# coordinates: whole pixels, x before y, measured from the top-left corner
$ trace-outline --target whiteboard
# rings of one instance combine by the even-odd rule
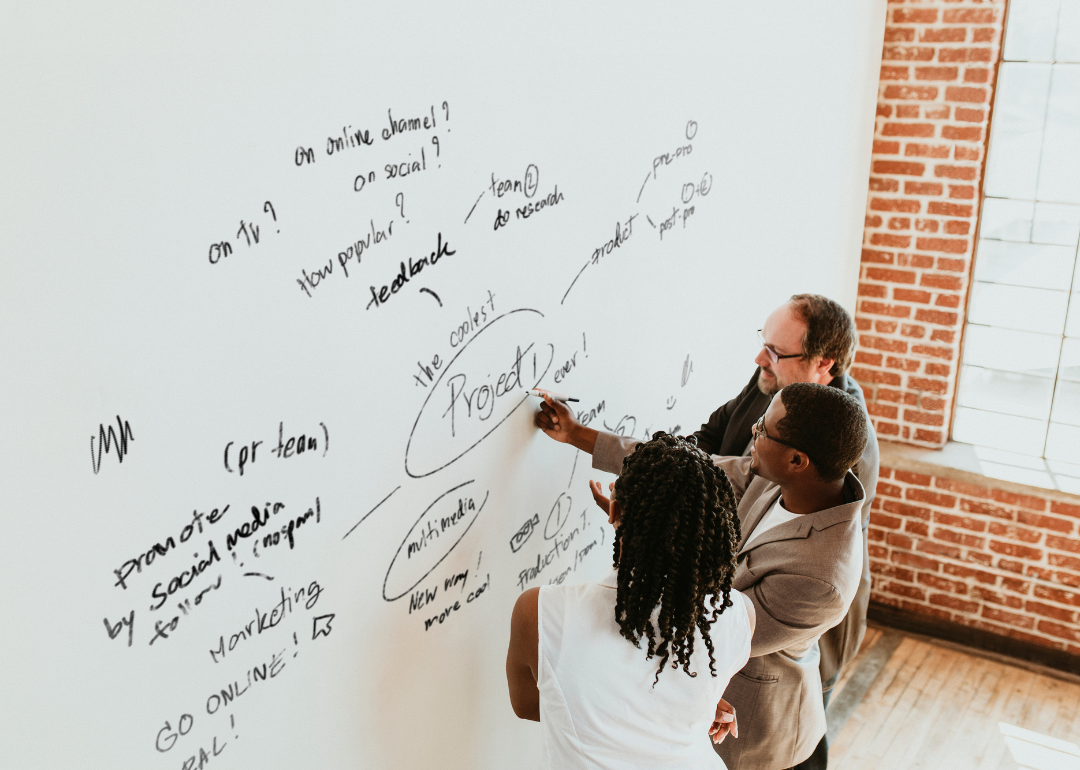
[[[539,384],[574,395],[583,421],[627,435],[692,430],[748,380],[763,317],[792,292],[824,292],[853,308],[885,2],[604,4],[331,3],[26,4],[5,9],[1,32],[2,402],[0,735],[5,767],[240,768],[537,767],[538,728],[512,716],[503,673],[511,606],[523,587],[598,579],[611,565],[610,533],[588,499],[589,458],[538,433],[525,389]]]

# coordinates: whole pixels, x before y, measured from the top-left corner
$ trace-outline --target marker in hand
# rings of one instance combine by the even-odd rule
[[[564,402],[579,402],[578,398],[571,397],[565,394],[559,393],[537,388],[528,391],[528,394],[542,399],[546,396],[558,401]]]

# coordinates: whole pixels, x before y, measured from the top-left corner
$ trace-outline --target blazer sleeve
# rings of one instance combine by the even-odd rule
[[[747,386],[735,397],[712,413],[707,422],[701,425],[700,429],[693,434],[699,447],[708,454],[720,454],[727,429],[733,414],[738,406],[756,386],[758,371],[756,369],[754,375]]]
[[[757,657],[811,642],[838,623],[846,613],[848,604],[836,588],[824,581],[797,574],[772,573],[743,592],[753,601],[757,615],[755,630],[752,641],[751,657]]]
[[[598,435],[593,452],[592,468],[612,473],[617,475],[621,473],[623,460],[627,456],[632,453],[635,447],[641,442],[637,439],[628,438],[601,431]]]

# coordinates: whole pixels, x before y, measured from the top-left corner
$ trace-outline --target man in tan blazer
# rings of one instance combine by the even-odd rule
[[[727,726],[720,728],[718,751],[731,770],[786,770],[809,758],[827,729],[819,675],[817,639],[845,616],[859,586],[862,564],[861,507],[866,494],[851,470],[861,455],[868,439],[868,423],[859,402],[841,390],[818,384],[796,383],[782,389],[754,429],[750,456],[714,458],[728,475],[738,496],[742,538],[733,586],[751,598],[758,618],[749,662],[730,682],[724,697],[738,715],[739,737],[724,741]],[[605,433],[596,433],[593,448],[593,467],[617,473],[636,441]],[[554,419],[548,433],[581,429],[565,407],[548,401]]]

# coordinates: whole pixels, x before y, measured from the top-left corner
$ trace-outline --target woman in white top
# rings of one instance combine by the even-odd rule
[[[562,770],[593,768],[724,768],[710,744],[734,730],[734,710],[721,700],[729,678],[747,662],[754,623],[752,603],[730,587],[740,535],[735,496],[726,475],[691,441],[659,433],[626,458],[609,503],[593,481],[594,495],[614,526],[614,570],[600,583],[536,587],[521,594],[513,611],[507,671],[511,702],[517,716],[541,722],[541,767]]]

